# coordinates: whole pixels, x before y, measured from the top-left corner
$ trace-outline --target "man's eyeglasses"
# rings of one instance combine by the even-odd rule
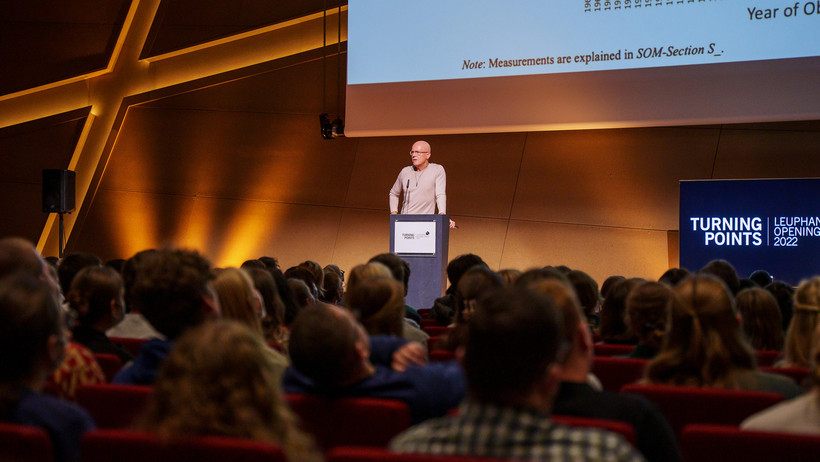
[[[427,151],[410,151],[410,155],[419,154],[425,154],[429,152]]]

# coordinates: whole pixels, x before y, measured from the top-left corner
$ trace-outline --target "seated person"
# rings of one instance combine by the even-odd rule
[[[559,382],[557,362],[565,350],[560,314],[548,298],[529,289],[513,287],[494,290],[482,297],[470,321],[463,363],[468,383],[469,397],[460,407],[457,415],[431,420],[411,428],[396,437],[390,444],[391,449],[398,452],[536,460],[642,461],[641,455],[619,435],[596,429],[571,428],[553,423],[549,418],[553,399]]]
[[[626,299],[626,315],[627,323],[638,338],[638,345],[626,358],[651,359],[655,357],[660,349],[663,342],[668,314],[667,304],[671,296],[671,289],[664,284],[658,282],[646,281],[634,288]]]
[[[142,314],[137,305],[133,303],[132,296],[132,289],[136,281],[136,271],[142,261],[153,257],[158,251],[154,249],[147,249],[139,252],[124,262],[120,273],[123,280],[124,288],[124,301],[126,305],[126,313],[122,321],[109,329],[106,333],[109,338],[125,338],[142,339],[163,338],[162,334],[155,330]]]
[[[8,276],[0,280],[0,421],[4,421],[43,428],[50,435],[56,462],[72,462],[80,460],[80,438],[83,433],[94,428],[94,422],[85,410],[72,403],[39,393],[47,377],[63,360],[66,337],[62,312],[57,300],[57,293],[50,284],[29,275],[20,273]]]
[[[157,331],[163,335],[166,339],[150,339],[142,345],[139,354],[129,366],[122,369],[114,377],[113,383],[148,385],[153,383],[162,362],[168,354],[174,341],[186,330],[199,325],[219,315],[219,303],[210,284],[210,263],[195,251],[166,249],[150,254],[140,261],[136,269],[131,295],[133,303]]]
[[[122,348],[112,343],[104,332],[122,320],[124,313],[124,292],[122,280],[118,274],[111,268],[98,266],[90,266],[81,270],[74,278],[66,298],[70,309],[76,315],[77,323],[72,330],[73,339],[77,342],[82,344],[94,353],[114,354],[125,364],[131,361],[131,355]]]
[[[464,378],[458,363],[407,364],[406,358],[410,355],[414,362],[423,361],[424,349],[414,341],[405,346],[405,340],[392,336],[376,336],[369,338],[362,327],[347,309],[321,303],[303,309],[292,326],[289,348],[292,365],[285,373],[283,381],[284,390],[288,393],[325,395],[330,396],[369,397],[401,400],[408,404],[413,422],[443,415],[458,404],[464,396]]]
[[[534,284],[531,288],[549,297],[555,304],[562,315],[565,340],[570,348],[561,365],[559,376],[561,382],[554,403],[552,412],[556,415],[563,415],[619,421],[629,423],[635,431],[637,447],[649,462],[680,461],[681,457],[673,431],[658,408],[642,396],[597,390],[587,382],[593,363],[593,344],[586,320],[573,293],[567,286],[556,280],[546,280]]]
[[[260,335],[239,322],[231,320],[218,320],[190,330],[178,340],[162,366],[149,402],[147,413],[140,420],[139,427],[166,439],[188,436],[205,436],[210,435],[252,439],[274,443],[281,446],[291,461],[322,461],[311,439],[297,428],[296,419],[289,409],[280,390],[279,366],[272,362],[267,347]]]

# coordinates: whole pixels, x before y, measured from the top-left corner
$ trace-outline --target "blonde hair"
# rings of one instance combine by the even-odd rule
[[[809,367],[812,341],[815,329],[818,323],[818,313],[820,313],[820,276],[815,276],[810,279],[802,281],[799,285],[794,295],[794,313],[787,331],[785,343],[785,362],[792,367]]]
[[[352,289],[347,291],[345,297],[345,303],[357,316],[367,332],[372,335],[392,335],[401,336],[403,332],[404,304],[404,286],[390,276],[375,276],[363,280],[355,284]]]
[[[393,277],[388,267],[378,262],[372,262],[370,263],[358,265],[351,269],[348,276],[346,293],[356,289],[356,285],[369,278],[378,276],[381,277]],[[349,307],[346,300],[345,306]]]
[[[738,388],[736,376],[738,372],[755,369],[756,365],[752,349],[744,339],[734,312],[733,299],[726,286],[721,280],[709,275],[693,275],[680,282],[673,290],[669,305],[669,318],[667,335],[660,352],[646,367],[645,380],[650,383],[725,388]]]
[[[252,279],[244,270],[234,267],[230,267],[216,271],[216,276],[212,283],[219,300],[223,318],[233,319],[247,325],[253,332],[263,336],[263,332],[260,314],[254,304],[254,300],[258,297]]]
[[[261,337],[239,322],[228,320],[219,320],[207,323],[184,334],[177,342],[161,368],[146,413],[140,420],[138,426],[163,438],[212,435],[252,439],[280,444],[290,460],[321,460],[312,439],[298,429],[296,419],[287,406],[280,388],[276,367],[271,361]]]

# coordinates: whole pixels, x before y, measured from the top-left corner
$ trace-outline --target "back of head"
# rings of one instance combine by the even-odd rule
[[[44,377],[49,368],[57,364],[49,364],[49,340],[52,335],[64,340],[61,312],[53,288],[48,284],[25,272],[9,274],[0,280],[0,366],[0,419],[7,418],[8,406],[13,404],[15,391],[39,374]]]
[[[262,335],[261,317],[263,308],[261,299],[257,297],[252,280],[245,270],[233,267],[220,270],[216,275],[212,283],[219,300],[222,317],[235,320],[244,324],[257,334]]]
[[[668,334],[661,352],[647,367],[647,377],[650,382],[666,384],[732,388],[736,387],[735,374],[743,370],[750,370],[756,367],[752,350],[743,337],[735,315],[732,295],[721,280],[709,275],[692,275],[675,287],[669,304],[670,310]]]
[[[717,259],[707,263],[699,272],[713,275],[722,280],[728,288],[733,296],[739,292],[740,288],[740,281],[735,269],[727,260]]]
[[[536,282],[527,287],[546,296],[553,302],[555,306],[560,312],[563,323],[562,328],[564,336],[564,342],[568,345],[573,345],[579,326],[584,318],[575,292],[565,284],[555,279],[549,279]]]
[[[600,303],[600,296],[597,282],[590,276],[582,271],[576,270],[572,270],[566,274],[573,287],[582,308],[587,315],[593,314]]]
[[[262,262],[266,269],[270,270],[273,269],[279,269],[279,264],[277,259],[273,257],[267,256],[263,256],[258,258],[259,261]]]
[[[618,283],[627,279],[623,276],[617,275],[613,275],[606,278],[600,287],[600,294],[602,299],[606,299],[608,297],[609,293],[614,286]]]
[[[77,321],[82,325],[91,327],[107,317],[111,316],[111,303],[121,304],[124,289],[122,280],[118,273],[109,267],[101,266],[90,266],[81,270],[74,278],[66,298],[70,308],[77,315]],[[112,323],[117,319],[111,319]]]
[[[661,347],[664,337],[668,315],[668,303],[672,295],[672,290],[666,285],[659,282],[648,281],[639,284],[628,295],[626,301],[626,315],[632,330],[638,337],[641,343],[657,349]]]
[[[626,300],[630,292],[636,287],[644,281],[640,279],[633,278],[617,282],[609,291],[602,305],[600,317],[600,334],[604,343],[623,344],[633,344],[637,343],[637,337],[629,326],[626,321]]]
[[[818,322],[820,311],[820,276],[815,276],[807,280],[802,281],[795,292],[793,305],[794,313],[786,335],[785,346],[785,361],[791,365],[798,367],[808,367],[810,359],[810,350],[811,340]]]
[[[347,288],[346,293],[355,290],[356,285],[369,278],[374,277],[393,277],[393,276],[388,267],[378,262],[369,262],[371,263],[357,265],[351,269],[348,275]]]
[[[406,292],[410,275],[409,264],[395,254],[389,253],[382,253],[371,258],[367,263],[377,262],[383,264],[388,268],[395,279],[403,284]]]
[[[772,282],[772,277],[768,271],[760,269],[761,270],[756,270],[750,274],[749,278],[756,283],[759,287],[763,288]]]
[[[498,274],[501,278],[505,286],[510,286],[514,285],[517,279],[522,275],[521,271],[517,269],[512,268],[510,269],[503,269],[498,271]]]
[[[294,419],[284,401],[279,385],[280,372],[272,362],[261,338],[241,323],[230,320],[219,320],[190,330],[178,340],[161,368],[147,412],[139,426],[164,438],[211,435],[247,438],[281,444],[292,460],[299,460],[300,452],[309,448],[309,441],[296,430]]]
[[[491,291],[479,300],[475,314],[470,320],[464,359],[464,366],[471,398],[481,402],[490,402],[504,405],[518,400],[532,390],[547,374],[551,365],[555,363],[562,344],[561,317],[554,305],[548,298],[532,290],[517,287],[505,288]]]
[[[285,308],[278,291],[277,286],[271,273],[265,269],[255,268],[251,268],[248,272],[253,282],[254,287],[260,294],[262,298],[265,314],[265,318],[270,320],[277,327],[283,324]]]
[[[457,324],[465,322],[469,316],[467,313],[471,304],[476,300],[484,293],[504,285],[499,275],[485,266],[479,265],[471,268],[462,276],[457,286],[455,293],[456,315],[455,320]]]
[[[254,259],[250,259],[252,260],[247,260],[243,262],[240,266],[240,269],[247,270],[254,269],[252,268],[261,269],[265,269],[265,265],[261,261]]]
[[[343,288],[341,279],[337,273],[331,270],[325,270],[323,293],[320,297],[320,301],[331,304],[338,304],[343,296]]]
[[[771,293],[776,299],[781,313],[782,321],[782,327],[785,332],[788,329],[793,315],[793,299],[795,288],[791,285],[782,281],[774,281],[764,287],[764,288]]]
[[[285,319],[286,325],[290,325],[299,315],[303,309],[316,303],[317,301],[313,292],[303,280],[294,278],[289,278],[287,281],[287,285],[293,296],[297,309],[292,314],[286,311]]]
[[[674,287],[681,281],[687,277],[690,273],[687,269],[683,268],[670,268],[659,278],[658,282],[668,285],[670,287]]]
[[[63,257],[57,269],[60,287],[63,294],[66,295],[70,289],[72,281],[79,271],[87,267],[92,266],[98,267],[103,265],[101,259],[95,255],[85,252],[74,252]]]
[[[514,284],[517,287],[529,287],[533,284],[540,281],[554,279],[563,283],[570,287],[571,285],[565,274],[552,267],[546,267],[542,268],[536,268],[530,269],[521,274],[516,280]]]
[[[371,335],[391,335],[402,336],[404,324],[404,288],[402,284],[391,277],[377,277],[366,278],[346,293],[345,303],[357,316],[367,332]]]
[[[7,237],[0,240],[0,277],[12,274],[18,272],[23,272],[34,277],[39,277],[43,275],[44,263],[32,243],[22,238],[16,237]]]
[[[206,300],[216,303],[209,288],[210,272],[210,263],[196,251],[164,249],[145,254],[135,268],[134,279],[131,289],[131,296],[134,305],[145,317],[154,328],[169,339],[174,340],[187,328],[199,325],[214,314],[206,304]]]
[[[736,307],[742,318],[742,327],[752,347],[757,350],[781,350],[784,342],[781,315],[777,302],[771,293],[759,287],[749,288],[738,293],[735,299]]]
[[[303,268],[309,271],[312,277],[313,282],[320,293],[324,286],[323,282],[324,276],[324,272],[320,264],[314,261],[308,260],[299,264],[298,267]]]
[[[300,266],[296,266],[287,269],[284,273],[284,277],[287,279],[297,279],[303,281],[310,291],[314,299],[318,299],[319,293],[318,286],[316,286],[312,273],[306,268]]]
[[[351,375],[356,373],[359,359],[355,346],[356,342],[361,341],[361,334],[352,319],[345,318],[342,309],[321,303],[317,303],[303,310],[292,325],[289,343],[289,351],[293,367],[302,374],[309,378],[318,386],[333,387],[346,382]]]
[[[488,266],[479,256],[472,254],[464,254],[455,258],[448,263],[447,270],[448,279],[450,283],[450,287],[448,289],[448,293],[455,291],[459,281],[465,272],[474,266],[479,265]]]

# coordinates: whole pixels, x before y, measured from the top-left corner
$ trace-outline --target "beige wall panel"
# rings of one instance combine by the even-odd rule
[[[385,137],[361,139],[357,153],[347,205],[352,207],[388,210],[388,193],[401,169],[410,164],[409,151],[414,141],[421,138],[430,142],[432,153],[430,161],[444,165],[447,175],[448,214],[498,218],[508,218],[526,134],[507,134],[458,135],[419,137]]]
[[[632,230],[627,229],[514,221],[510,223],[501,266],[505,268],[516,268],[524,270],[534,267],[563,264],[586,272],[601,284],[608,276],[619,274],[628,277],[642,277],[656,280],[668,269],[667,236],[665,231]]]
[[[375,255],[389,251],[389,215],[383,211],[360,210],[345,208],[338,229],[338,235],[336,239],[336,244],[332,259],[327,261],[319,261],[323,266],[330,263],[334,263],[347,272],[355,265],[365,263]]]
[[[730,130],[724,129],[721,135],[718,156],[715,168],[715,178],[780,178],[803,177],[820,177],[820,156],[817,151],[820,144],[820,130],[808,131],[762,130]]]
[[[116,258],[127,258],[142,250],[167,246],[179,247],[186,245],[180,238],[184,235],[196,199],[191,196],[150,194],[122,191],[100,190],[96,195],[81,229],[75,229],[67,246],[68,251],[87,251],[97,254],[105,261]],[[190,246],[202,252],[206,250],[203,246]]]
[[[331,260],[342,209],[334,207],[323,207],[252,201],[244,201],[204,198],[197,198],[188,225],[180,241],[183,245],[201,249],[208,254],[215,266],[239,266],[244,261],[265,255],[277,257],[283,270],[307,260],[314,260],[321,263]]]
[[[719,130],[700,128],[654,128],[610,130],[547,132],[529,134],[517,189],[512,217],[516,219],[664,230],[678,228],[679,179],[710,178]]]
[[[42,189],[40,184],[0,182],[0,217],[4,217],[0,221],[0,237],[17,236],[22,237],[36,244],[39,238],[48,217],[47,213],[42,212]]]
[[[347,189],[356,140],[325,141],[319,135],[317,118],[309,116],[225,112],[137,109],[129,112],[102,182],[103,188],[166,194],[181,194],[254,200],[331,205],[342,205]]]
[[[460,229],[450,230],[449,255],[450,260],[460,255],[471,253],[478,255],[486,262],[491,269],[496,270],[502,269],[502,254],[504,250],[505,235],[507,231],[507,220],[454,216],[453,217]]]

